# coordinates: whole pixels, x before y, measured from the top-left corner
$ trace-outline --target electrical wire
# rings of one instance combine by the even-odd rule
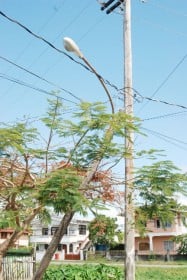
[[[133,88],[131,89],[136,93],[132,95],[134,99],[135,97],[140,103],[140,99],[137,99],[138,95],[141,99],[142,100],[144,100],[145,99],[149,101],[147,102],[151,101],[164,104],[171,106],[179,107],[185,109],[187,109],[187,106],[173,103],[171,103],[167,101],[162,100],[154,99],[150,97],[142,96],[144,95],[140,94],[140,92]],[[123,96],[125,91],[126,92],[127,92],[127,88],[123,89],[125,90],[122,89],[118,92],[121,93]],[[125,99],[119,98],[120,100],[124,100]]]
[[[21,66],[6,58],[2,56],[0,56],[0,60],[1,59],[11,64],[24,71],[34,76],[43,81],[44,81],[49,84],[58,88],[63,91],[67,93],[76,99],[80,101],[82,101],[82,100],[71,92],[50,81],[49,81],[46,79],[33,72],[32,72],[29,70]]]
[[[25,82],[17,79],[13,77],[11,77],[2,73],[0,73],[0,78],[7,80],[8,80],[15,83],[26,87],[42,93],[48,95],[55,97],[54,93],[52,93],[46,90],[42,89],[39,88]],[[77,105],[78,104],[72,101],[67,99],[60,96],[57,97],[60,98],[62,100],[72,103]]]
[[[1,11],[0,10],[0,15],[1,15],[10,21],[16,24],[22,28],[36,38],[42,41],[52,48],[53,49],[60,53],[64,55],[76,63],[79,64],[87,70],[90,71],[90,69],[82,63],[76,60],[65,52],[60,49],[56,47],[50,42],[43,37],[33,32],[28,28],[18,21],[14,19],[11,18]]]
[[[187,112],[187,111],[181,111],[177,112],[168,114],[160,115],[161,116],[156,116],[148,118],[142,119],[142,121],[147,121],[157,119],[170,117],[175,116],[179,114],[186,114]]]
[[[53,10],[53,12],[51,16],[47,19],[39,29],[38,32],[42,31],[49,23],[56,15],[62,7],[64,5],[65,1],[62,1],[62,2],[58,8]],[[29,43],[28,41],[28,44],[23,48],[25,49],[22,49],[21,53],[16,57],[16,61],[22,56],[32,43],[32,41],[31,39]]]
[[[184,61],[187,58],[187,54],[185,54],[169,73],[166,77],[153,93],[149,98],[145,98],[149,100],[140,108],[139,112],[142,111],[143,108],[147,105],[149,101],[155,101],[151,98],[153,97],[157,94],[162,87],[167,83],[170,78],[176,71],[179,67]],[[172,104],[167,104],[170,105]],[[180,105],[179,107],[181,107]],[[183,106],[182,108],[184,108]]]
[[[62,36],[63,32],[69,28],[85,11],[90,5],[91,3],[92,5],[92,2],[90,3],[83,8],[79,14],[70,21],[70,23],[68,23],[68,25],[64,27],[63,31],[60,32],[55,38],[52,43],[56,42],[57,39],[61,36]],[[46,51],[47,51],[49,46],[47,46],[40,54],[32,63],[30,66],[36,61],[38,61],[38,58],[41,58]],[[47,73],[47,71],[44,72]]]
[[[67,53],[56,47],[50,42],[43,37],[39,35],[38,35],[32,31],[27,27],[18,21],[14,19],[11,18],[1,11],[0,10],[0,15],[4,17],[10,21],[16,24],[22,28],[27,32],[36,38],[42,41],[52,48],[53,49],[58,52],[64,55],[70,59],[72,61],[77,64],[81,66],[88,71],[92,73],[94,72],[88,67],[84,64],[76,60],[71,56],[67,54]],[[107,80],[105,79],[98,73],[98,77],[100,77],[103,81],[104,82],[110,86],[114,88],[114,89],[119,91],[119,89],[113,84]]]
[[[179,144],[185,145],[187,145],[187,143],[179,140],[175,138],[171,137],[168,136],[161,133],[157,132],[153,130],[148,129],[143,127],[142,128],[141,126],[142,130],[144,130],[153,135],[165,141],[166,142],[171,144],[181,149],[186,150],[187,150],[187,148],[180,145]],[[178,144],[176,143],[180,143]]]

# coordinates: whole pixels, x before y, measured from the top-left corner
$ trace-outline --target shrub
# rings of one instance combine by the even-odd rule
[[[104,264],[92,265],[86,265],[86,264],[81,266],[79,265],[70,265],[54,267],[49,267],[46,272],[43,278],[43,280],[123,280],[123,274],[121,270],[119,268],[105,265]]]

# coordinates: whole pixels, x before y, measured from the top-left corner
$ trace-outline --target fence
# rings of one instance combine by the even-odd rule
[[[33,256],[7,256],[3,258],[3,280],[31,280],[33,275],[35,264],[33,260]]]

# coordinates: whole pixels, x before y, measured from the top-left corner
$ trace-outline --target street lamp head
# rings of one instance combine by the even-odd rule
[[[67,51],[72,52],[78,56],[79,58],[83,58],[83,55],[80,50],[76,43],[70,38],[68,37],[64,37],[63,41],[64,43],[64,47]]]

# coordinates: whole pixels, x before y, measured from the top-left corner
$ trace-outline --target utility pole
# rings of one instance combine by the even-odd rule
[[[135,280],[135,220],[134,197],[133,170],[134,170],[133,158],[134,142],[134,135],[132,130],[126,128],[125,146],[125,150],[128,151],[128,157],[125,157],[125,194],[124,198],[125,204],[125,211],[124,215],[125,231],[124,235],[125,245],[125,280]],[[114,0],[110,0],[107,2],[102,4],[101,10],[107,8],[106,13],[108,14],[112,12],[115,8],[121,5],[122,7],[124,17],[123,19],[124,23],[123,25],[124,47],[124,107],[125,113],[133,117],[133,100],[132,77],[132,59],[131,36],[131,0],[122,0],[118,1],[110,7],[108,6],[115,1]]]
[[[134,193],[133,174],[134,166],[133,162],[134,138],[133,131],[129,129],[126,133],[125,143],[125,147],[129,154],[129,156],[125,158],[125,272],[126,280],[135,280],[135,220],[134,197]],[[132,59],[131,36],[131,0],[126,0],[124,4],[124,66],[124,103],[125,113],[133,117],[133,100],[132,77]]]

